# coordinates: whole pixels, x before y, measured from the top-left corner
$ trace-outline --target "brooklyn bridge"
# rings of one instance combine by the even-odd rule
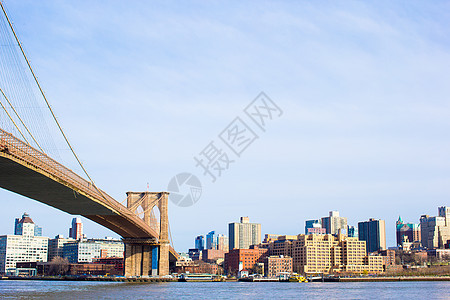
[[[171,245],[169,239],[168,192],[127,192],[126,207],[96,186],[78,157],[58,121],[40,85],[9,18],[3,3],[0,2],[3,14],[0,23],[0,30],[2,46],[0,60],[0,106],[0,187],[48,205],[70,214],[83,216],[113,231],[122,237],[125,245],[125,276],[146,276],[157,275],[161,276],[169,274],[169,262],[177,261],[178,255]],[[38,99],[44,102],[58,129],[84,172],[83,176],[79,175],[53,158],[45,149],[44,142],[39,139],[39,127],[33,124],[40,124],[39,114],[31,115],[27,112],[21,113],[21,108],[30,105],[34,98],[31,85],[38,91]],[[26,122],[34,117],[34,122]]]

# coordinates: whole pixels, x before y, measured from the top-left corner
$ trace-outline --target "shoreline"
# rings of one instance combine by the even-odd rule
[[[156,282],[154,283],[163,282],[178,282],[178,278],[136,278],[114,277],[43,277],[0,277],[0,280],[22,280],[45,281],[91,281],[114,282],[126,282],[147,283]],[[392,277],[372,277],[368,278],[364,277],[352,278],[340,278],[333,282],[387,282],[410,281],[450,281],[450,276],[394,276]],[[237,280],[225,280],[223,281],[210,281],[213,282],[234,282]],[[256,282],[275,282],[271,280],[262,280],[260,281],[253,281]],[[210,282],[208,281],[200,281],[203,282]]]

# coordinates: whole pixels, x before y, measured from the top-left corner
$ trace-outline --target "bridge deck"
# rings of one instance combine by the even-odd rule
[[[76,214],[84,216],[112,230],[125,238],[146,238],[151,237],[158,238],[158,233],[141,219],[104,192],[99,190],[89,182],[44,154],[21,141],[10,134],[0,129],[0,187],[49,205],[71,214]]]

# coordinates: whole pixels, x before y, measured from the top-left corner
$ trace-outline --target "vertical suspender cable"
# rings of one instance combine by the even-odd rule
[[[109,199],[105,196],[101,190],[97,187],[92,179],[86,170],[78,157],[75,152],[64,132],[55,115],[41,87],[35,74],[20,42],[17,36],[10,20],[8,16],[1,0],[0,1],[0,5],[5,16],[9,26],[20,49],[23,56],[31,73],[44,100],[51,113],[53,118],[57,124],[58,128],[63,136],[72,153],[81,167],[83,171],[92,183],[94,187],[102,196],[108,203],[110,203]]]
[[[22,132],[13,119],[9,113],[6,108],[3,104],[1,100],[0,99],[0,104],[1,106],[4,110],[10,119],[21,135],[28,144],[30,143],[28,141]]]
[[[5,95],[4,91],[0,88],[1,93],[8,103],[10,107],[11,107],[15,114],[29,134],[33,140],[42,152],[44,152],[44,151],[39,144],[23,121],[20,117],[19,115],[12,104],[9,100],[7,96]],[[29,144],[28,140],[25,138],[20,130],[11,118],[10,116],[10,118],[14,124],[21,134],[22,136],[28,144]],[[5,110],[6,112],[6,109]]]

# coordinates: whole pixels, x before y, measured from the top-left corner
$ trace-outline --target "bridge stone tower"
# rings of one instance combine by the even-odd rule
[[[125,250],[125,260],[124,262],[125,276],[143,276],[158,275],[163,276],[169,274],[169,244],[168,221],[168,192],[127,192],[127,208],[141,216],[143,213],[143,219],[145,223],[155,230],[159,237],[139,238],[124,238]],[[159,210],[159,220],[152,214],[153,208],[156,206]]]

